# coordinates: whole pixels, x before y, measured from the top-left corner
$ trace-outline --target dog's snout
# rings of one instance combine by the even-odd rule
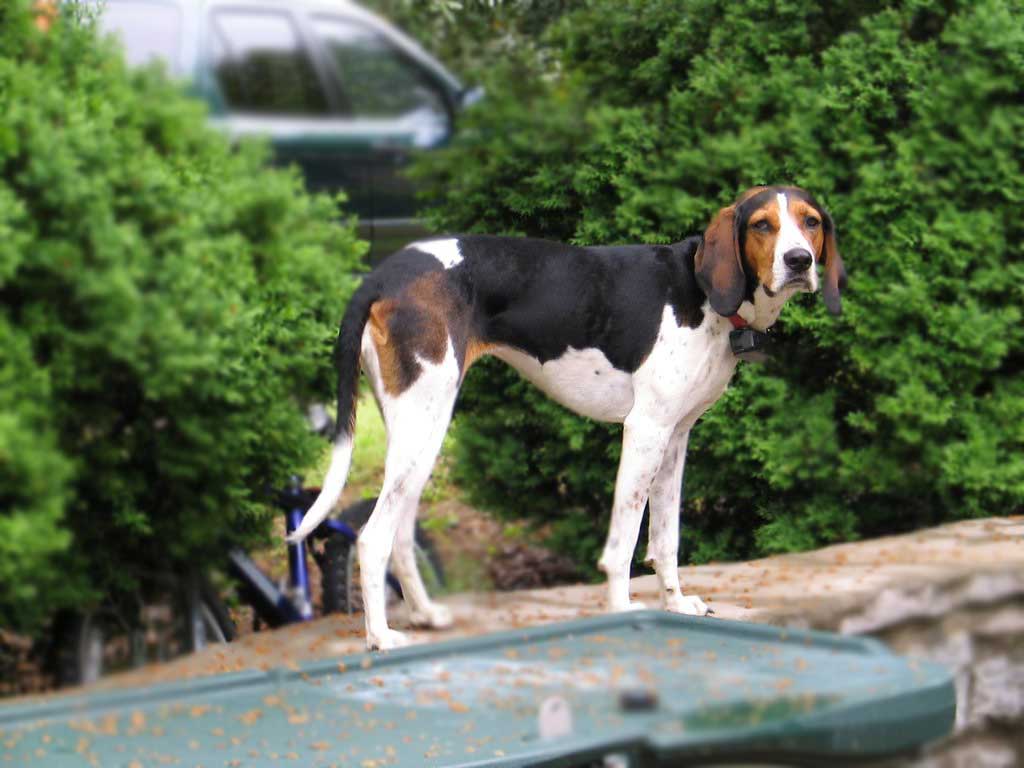
[[[802,248],[795,248],[786,252],[783,256],[783,260],[787,268],[794,272],[802,272],[807,270],[812,264],[812,256],[810,252]]]

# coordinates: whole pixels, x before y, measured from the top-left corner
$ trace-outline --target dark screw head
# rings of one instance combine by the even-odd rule
[[[658,696],[655,691],[647,689],[628,689],[621,692],[619,696],[619,701],[620,709],[628,712],[649,711],[658,708]]]

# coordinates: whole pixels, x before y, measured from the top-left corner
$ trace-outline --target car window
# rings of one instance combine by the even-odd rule
[[[423,70],[382,35],[361,23],[339,17],[318,16],[313,18],[313,26],[336,68],[352,117],[395,118],[418,112],[428,113],[443,121],[447,115],[442,95]]]
[[[212,53],[215,73],[230,111],[254,113],[289,115],[326,115],[329,111],[326,95],[308,52],[303,46],[294,22],[289,15],[283,13],[252,11],[219,11],[214,14]]]
[[[176,72],[179,67],[178,56],[182,22],[179,10],[176,6],[159,2],[146,2],[118,0],[108,0],[101,7],[99,26],[103,32],[114,34],[123,45],[126,61],[133,66],[143,65],[153,60],[160,60],[169,64],[171,70]]]

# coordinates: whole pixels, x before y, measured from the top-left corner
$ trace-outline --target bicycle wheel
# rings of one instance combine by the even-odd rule
[[[344,535],[332,532],[327,538],[321,563],[322,575],[322,593],[324,613],[362,613],[363,607],[356,544]],[[444,573],[434,544],[427,533],[417,524],[415,534],[415,547],[417,564],[428,592],[432,594],[442,590],[445,585]],[[365,525],[373,511],[377,499],[366,499],[344,509],[338,518],[358,532]],[[387,601],[389,605],[400,600],[400,595],[389,585],[387,589]]]

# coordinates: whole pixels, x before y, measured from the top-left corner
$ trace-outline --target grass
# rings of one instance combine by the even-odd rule
[[[345,487],[356,492],[357,497],[364,498],[376,495],[382,482],[387,443],[386,429],[373,397],[368,392],[362,392],[357,403],[357,420],[351,468]],[[330,444],[325,444],[318,460],[305,474],[304,485],[319,487],[329,467],[332,450]],[[331,416],[335,415],[331,407]]]
[[[363,392],[357,404],[357,425],[354,442],[352,463],[347,484],[363,498],[376,496],[383,481],[384,468],[387,446],[387,433],[381,414],[371,394]]]
[[[371,394],[364,391],[360,395],[357,405],[357,418],[351,467],[346,484],[348,498],[369,498],[377,495],[383,482],[385,460],[387,449],[387,433],[381,414]],[[422,502],[432,504],[458,497],[459,491],[451,482],[449,457],[452,453],[454,437],[450,434],[446,438],[430,480],[423,492]],[[304,484],[310,486],[320,486],[329,466],[331,455],[331,446],[326,443],[316,464],[305,473]]]

